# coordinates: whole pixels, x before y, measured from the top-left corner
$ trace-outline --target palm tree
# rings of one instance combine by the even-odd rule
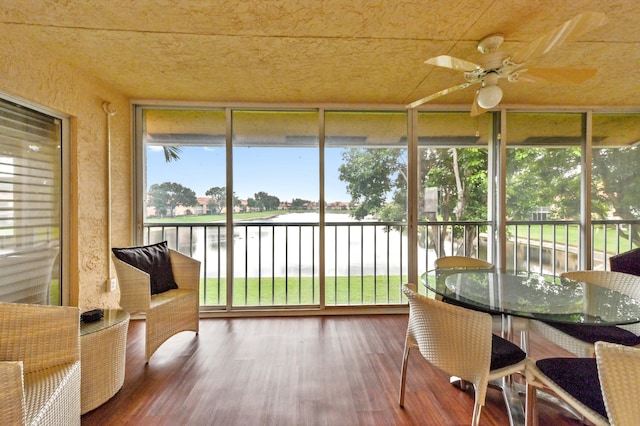
[[[163,148],[165,159],[166,162],[177,161],[180,157],[181,147],[177,146],[163,146]]]

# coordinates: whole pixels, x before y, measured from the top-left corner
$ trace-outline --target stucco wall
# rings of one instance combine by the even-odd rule
[[[131,120],[130,103],[124,95],[102,83],[97,78],[80,74],[74,69],[57,61],[46,52],[24,43],[14,44],[0,38],[3,54],[0,63],[0,92],[11,95],[60,112],[71,118],[71,187],[66,194],[70,197],[71,238],[69,271],[71,296],[71,304],[79,306],[83,310],[98,307],[118,306],[118,292],[105,292],[105,282],[113,273],[108,255],[109,244],[107,228],[107,116],[103,109],[102,102],[109,101],[117,114],[111,118],[112,240],[115,246],[128,245],[131,240],[131,191],[132,185],[131,150]]]

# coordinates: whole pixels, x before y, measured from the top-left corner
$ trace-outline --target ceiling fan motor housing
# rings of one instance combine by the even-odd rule
[[[482,84],[483,87],[495,86],[498,84],[498,80],[500,77],[498,73],[494,72],[488,72],[484,78]]]
[[[485,37],[478,43],[477,50],[484,54],[493,52],[497,50],[502,44],[504,40],[504,36],[501,34],[492,34]]]

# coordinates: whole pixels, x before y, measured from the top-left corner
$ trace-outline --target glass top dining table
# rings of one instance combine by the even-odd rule
[[[615,290],[596,285],[548,275],[504,273],[496,270],[464,269],[435,270],[424,273],[421,277],[422,282],[427,288],[451,302],[493,314],[502,314],[552,322],[578,324],[605,325],[620,325],[640,322],[640,302]]]

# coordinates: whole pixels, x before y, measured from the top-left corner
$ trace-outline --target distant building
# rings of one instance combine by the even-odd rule
[[[211,197],[197,197],[197,203],[193,206],[177,206],[173,212],[173,216],[199,215],[222,214],[226,214],[226,205],[223,203],[219,203],[220,207],[220,212],[212,212],[209,204],[213,201],[218,201]],[[240,202],[233,207],[233,212],[236,213],[261,211],[259,208],[250,208],[247,200],[237,200]],[[343,211],[350,210],[350,204],[347,202],[338,201],[336,202],[330,202],[326,204],[326,210]],[[319,202],[314,201],[303,203],[301,207],[302,210],[317,211]],[[287,201],[281,201],[278,206],[278,210],[284,211],[292,209],[292,203]],[[156,217],[156,210],[154,206],[148,205],[146,208],[147,217]]]
[[[197,200],[197,204],[194,208],[194,214],[199,215],[210,214],[209,204],[212,200],[212,197],[198,197]]]
[[[327,203],[326,209],[329,210],[349,210],[350,208],[349,203],[340,201],[336,201],[338,202],[331,202]]]

